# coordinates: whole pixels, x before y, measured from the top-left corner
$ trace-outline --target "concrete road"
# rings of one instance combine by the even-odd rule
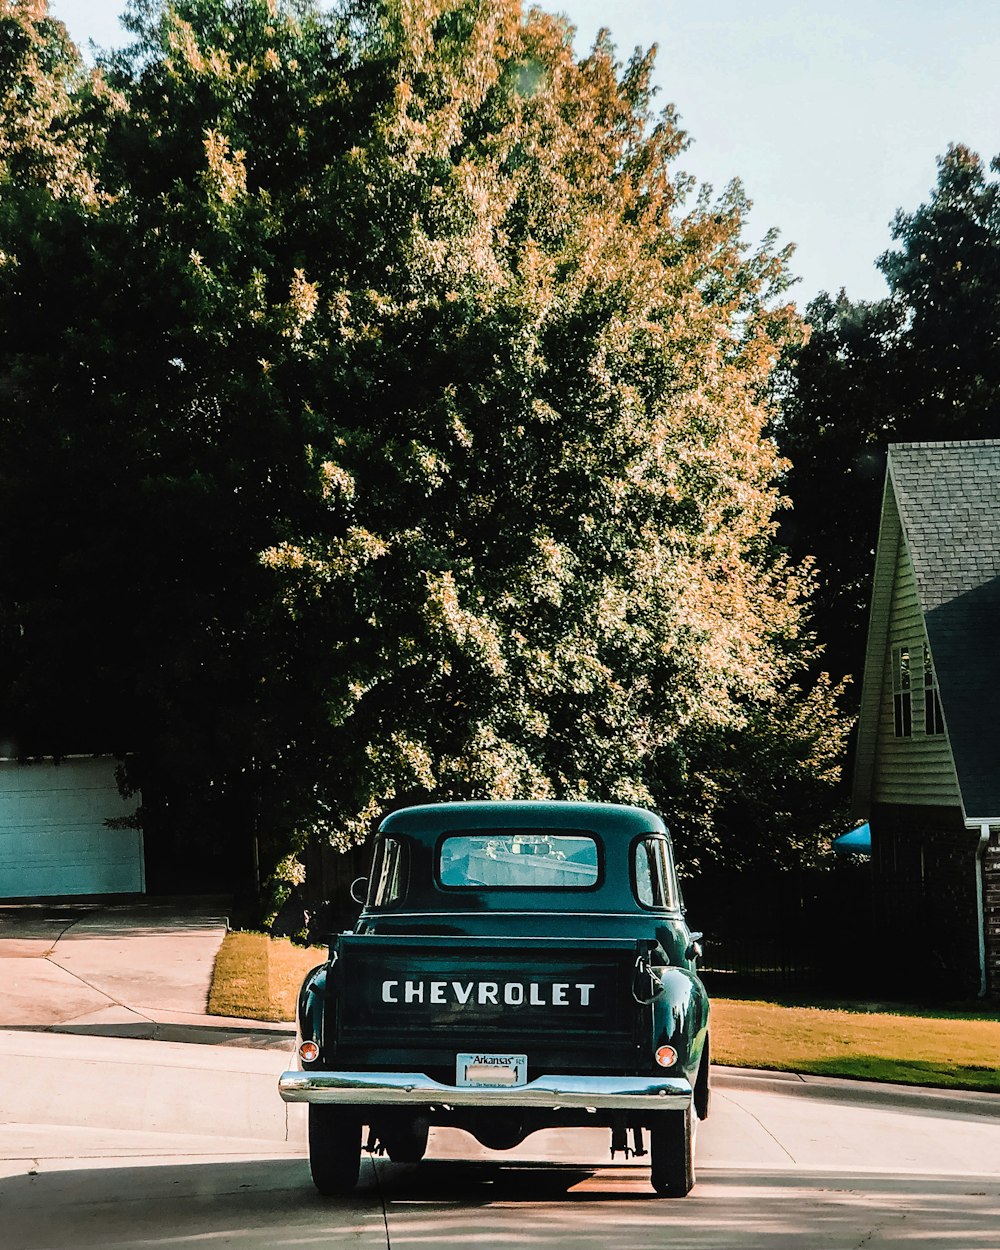
[[[658,1246],[751,1250],[996,1250],[1000,1243],[1000,1099],[970,1095],[929,1095],[834,1081],[803,1081],[721,1074],[711,1118],[699,1132],[699,1184],[687,1200],[655,1199],[642,1162],[608,1163],[606,1133],[586,1130],[539,1133],[512,1152],[490,1153],[457,1131],[436,1133],[428,1160],[415,1167],[366,1160],[360,1190],[348,1200],[321,1200],[310,1185],[300,1140],[282,1144],[183,1136],[11,1125],[0,1127],[0,1242],[5,1250],[176,1250],[205,1245],[257,1250],[357,1247],[361,1250],[434,1250],[438,1247],[548,1247],[569,1250],[650,1250]]]

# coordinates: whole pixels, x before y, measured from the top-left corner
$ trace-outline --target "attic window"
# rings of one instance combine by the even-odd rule
[[[929,648],[924,648],[924,727],[926,735],[940,735],[944,733],[944,727],[943,716],[935,673]]]
[[[912,736],[912,705],[910,649],[903,647],[893,648],[892,657],[894,732],[897,738],[908,738]]]

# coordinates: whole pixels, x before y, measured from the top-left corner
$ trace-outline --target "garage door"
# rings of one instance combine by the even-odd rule
[[[130,814],[138,801],[121,799],[114,779],[115,761],[107,757],[85,757],[25,764],[0,760],[0,898],[143,892],[145,887],[141,831],[105,828],[105,820]]]

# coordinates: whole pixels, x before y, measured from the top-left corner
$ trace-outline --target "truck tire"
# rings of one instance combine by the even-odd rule
[[[391,1161],[397,1163],[419,1163],[423,1158],[427,1149],[429,1130],[429,1122],[421,1117],[395,1129],[384,1138],[386,1151]]]
[[[663,1197],[684,1197],[689,1193],[695,1182],[694,1154],[697,1118],[693,1107],[689,1105],[683,1112],[662,1113],[650,1130],[651,1170],[651,1183],[657,1194]]]
[[[356,1112],[344,1107],[310,1103],[308,1109],[308,1137],[310,1170],[316,1189],[324,1196],[333,1196],[351,1192],[359,1179],[361,1151],[361,1122]]]
[[[694,1089],[694,1103],[698,1119],[703,1120],[707,1119],[711,1109],[711,1088],[710,1077],[711,1071],[710,1038],[706,1038],[699,1070]]]

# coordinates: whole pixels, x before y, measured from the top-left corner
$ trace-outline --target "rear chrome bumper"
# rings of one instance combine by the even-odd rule
[[[663,1078],[596,1076],[542,1076],[520,1087],[460,1087],[444,1085],[420,1073],[346,1072],[290,1070],[279,1077],[279,1092],[284,1101],[332,1104],[463,1107],[533,1107],[553,1109],[568,1108],[591,1110],[684,1110],[691,1103],[692,1087],[685,1078]]]

